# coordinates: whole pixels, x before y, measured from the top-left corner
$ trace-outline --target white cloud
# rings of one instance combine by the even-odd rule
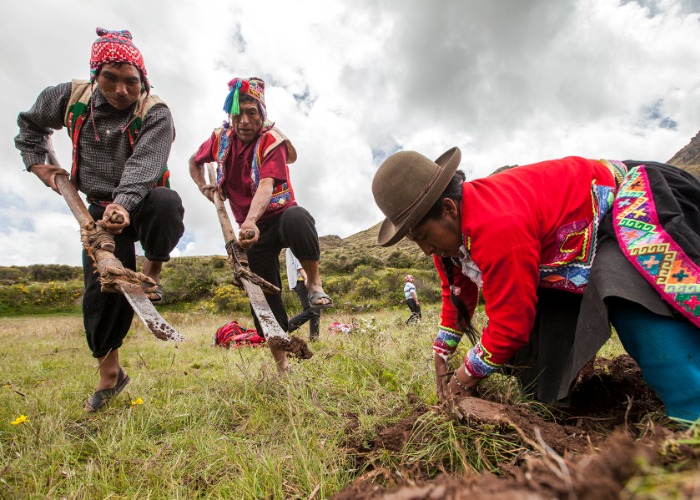
[[[290,168],[297,199],[315,216],[319,233],[345,236],[364,229],[382,219],[370,193],[371,177],[382,159],[399,148],[415,149],[433,158],[455,144],[462,149],[464,171],[479,177],[504,164],[521,164],[574,154],[595,157],[667,160],[700,130],[700,74],[699,1],[536,0],[464,1],[272,1],[265,4],[184,1],[178,2],[126,0],[114,5],[83,0],[40,0],[14,4],[6,13],[6,27],[0,34],[0,52],[3,62],[0,131],[6,139],[0,153],[5,168],[0,205],[0,263],[80,262],[77,231],[60,199],[23,170],[11,140],[16,133],[15,113],[28,108],[43,87],[87,75],[89,52],[96,26],[130,30],[144,55],[154,91],[168,102],[176,121],[177,133],[170,160],[173,184],[185,201],[187,233],[176,255],[223,254],[223,244],[213,208],[188,178],[187,159],[223,118],[222,106],[228,80],[234,76],[260,76],[266,79],[269,115],[295,144],[300,158]],[[69,164],[69,145],[64,131],[54,140],[64,165]],[[39,244],[43,252],[30,251]]]

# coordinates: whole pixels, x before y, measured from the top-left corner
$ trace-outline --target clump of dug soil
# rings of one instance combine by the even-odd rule
[[[356,449],[359,463],[369,464],[359,478],[333,498],[338,499],[390,499],[394,500],[491,498],[518,499],[570,498],[600,500],[618,498],[627,481],[637,472],[641,464],[660,464],[669,459],[670,450],[662,449],[666,438],[673,434],[671,422],[663,418],[663,405],[642,379],[640,369],[631,357],[625,355],[617,358],[596,360],[583,369],[572,394],[571,407],[564,412],[554,411],[558,418],[546,419],[534,413],[527,405],[508,405],[477,398],[467,398],[458,402],[454,410],[459,416],[459,424],[474,429],[486,429],[519,443],[524,451],[508,463],[499,464],[500,476],[488,473],[468,475],[450,475],[448,470],[432,479],[401,470],[402,481],[396,482],[398,476],[388,471],[372,470],[371,454],[380,450],[401,453],[414,434],[416,421],[427,411],[441,411],[418,403],[412,414],[393,425],[379,430],[373,443]],[[697,463],[700,450],[691,446],[684,449],[673,447],[675,463]],[[358,423],[354,420],[355,426],[349,425],[348,431],[355,431]],[[654,423],[650,415],[661,421]]]

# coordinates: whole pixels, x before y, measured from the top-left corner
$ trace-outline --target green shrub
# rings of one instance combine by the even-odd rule
[[[351,269],[355,269],[358,267],[363,265],[371,267],[375,269],[380,269],[384,268],[384,262],[380,259],[371,255],[364,254],[360,257],[353,260],[351,265]]]
[[[380,277],[384,290],[385,294],[403,299],[403,289],[405,282],[405,275],[408,273],[402,272],[398,272],[392,269],[393,270],[385,270]]]
[[[373,268],[367,265],[359,265],[354,271],[352,276],[356,279],[363,278],[373,279],[377,276],[377,271]]]
[[[377,299],[381,297],[380,289],[380,284],[375,280],[365,277],[360,277],[354,281],[354,295],[363,300]]]
[[[66,281],[82,278],[83,273],[81,267],[53,264],[49,264],[47,265],[35,265],[29,266],[29,276],[31,281],[41,282]]]
[[[399,250],[396,250],[387,257],[386,263],[388,267],[397,268],[409,268],[413,267],[414,260],[411,256],[404,252]]]
[[[13,266],[14,267],[0,267],[0,283],[7,284],[26,282],[24,278],[24,274],[21,269]]]
[[[38,265],[23,266],[0,267],[0,282],[9,284],[14,283],[47,282],[61,282],[82,279],[82,267],[54,264],[36,264]]]
[[[217,280],[214,274],[214,268],[209,259],[205,260],[183,259],[177,266],[165,265],[163,269],[162,277],[161,281],[165,290],[165,303],[169,304],[177,302],[193,302],[204,298],[208,298],[212,296]]]
[[[348,261],[347,256],[343,255],[330,254],[322,256],[320,263],[320,270],[323,277],[331,274],[348,273],[352,271],[352,267]]]
[[[323,284],[324,289],[334,300],[339,301],[341,296],[348,294],[352,289],[354,280],[352,276],[340,276],[337,275],[324,279]]]
[[[212,303],[214,311],[224,313],[232,311],[239,311],[241,312],[249,310],[250,304],[245,292],[233,284],[224,284],[215,288],[212,299]]]
[[[24,284],[16,284],[0,287],[0,315],[17,314],[36,314],[52,312],[63,312],[77,310],[83,291],[83,284],[75,280],[68,282],[59,282]]]

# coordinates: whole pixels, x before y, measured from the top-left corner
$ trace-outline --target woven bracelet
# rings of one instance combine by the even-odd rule
[[[472,388],[468,388],[461,384],[456,375],[455,376],[454,374],[453,379],[458,387],[462,390],[468,393],[472,391],[473,390]]]

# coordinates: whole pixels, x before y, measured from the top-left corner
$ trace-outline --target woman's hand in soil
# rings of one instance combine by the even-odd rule
[[[438,399],[441,403],[446,401],[447,393],[447,388],[450,374],[448,368],[446,360],[436,353],[434,353],[436,387],[437,391]]]
[[[447,396],[454,402],[466,397],[472,396],[480,380],[472,377],[466,373],[463,364],[454,374],[450,379],[447,385]]]

